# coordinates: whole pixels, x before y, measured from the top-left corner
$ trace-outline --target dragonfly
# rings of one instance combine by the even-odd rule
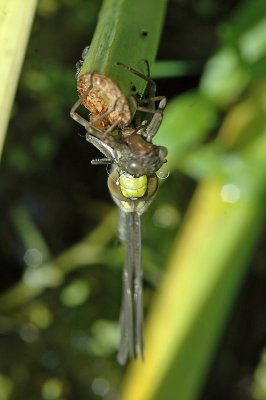
[[[119,126],[119,121],[112,121],[109,125],[105,123],[97,123],[105,120],[117,108],[117,101],[112,107],[90,120],[85,119],[77,113],[77,109],[88,95],[93,85],[93,72],[91,76],[91,81],[87,89],[72,107],[70,114],[72,118],[86,128],[86,140],[93,145],[103,154],[104,158],[90,161],[94,165],[107,164],[111,166],[107,182],[108,188],[112,198],[119,210],[119,232],[120,238],[125,244],[126,250],[123,271],[122,303],[120,314],[120,341],[117,360],[123,366],[129,358],[144,358],[143,319],[141,247],[141,215],[147,210],[157,191],[158,185],[158,178],[156,173],[166,161],[167,151],[166,147],[153,144],[152,140],[159,128],[163,118],[163,112],[166,105],[166,98],[162,96],[156,96],[156,84],[149,76],[149,68],[147,76],[132,68],[122,63],[117,63],[132,73],[146,80],[147,88],[143,96],[135,99],[136,109],[145,114],[140,124],[136,126],[134,119],[125,126]],[[157,108],[155,102],[159,102]]]

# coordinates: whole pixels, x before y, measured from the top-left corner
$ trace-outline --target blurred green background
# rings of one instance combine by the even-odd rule
[[[100,154],[82,138],[83,129],[69,118],[69,111],[76,98],[75,64],[80,58],[82,49],[91,42],[101,4],[101,0],[40,0],[32,30],[6,140],[1,168],[1,198],[0,250],[1,264],[0,299],[0,400],[19,400],[94,399],[117,400],[126,370],[117,364],[116,356],[121,289],[121,267],[123,263],[123,249],[116,237],[116,213],[106,186],[107,173],[105,167],[92,167],[89,161]],[[169,164],[162,176],[170,174],[160,187],[158,195],[143,218],[144,307],[147,315],[162,278],[178,232],[198,183],[208,177],[233,178],[244,191],[254,193],[258,202],[258,217],[264,225],[266,149],[263,145],[266,125],[266,4],[262,1],[171,0],[169,5],[158,55],[159,60],[183,61],[169,72],[167,65],[154,66],[154,76],[167,75],[171,77],[158,79],[158,94],[173,100],[166,111],[165,122],[155,142],[169,147]],[[203,389],[199,391],[196,398],[202,400],[266,400],[266,364],[264,350],[266,339],[265,292],[266,284],[264,231],[262,226],[258,235],[251,230],[250,237],[258,237],[252,257],[246,260],[249,271],[223,334]],[[235,200],[237,186],[225,189],[223,196]],[[253,124],[245,124],[245,119],[251,112]],[[164,399],[177,399],[174,392]],[[239,243],[239,254],[247,243]]]

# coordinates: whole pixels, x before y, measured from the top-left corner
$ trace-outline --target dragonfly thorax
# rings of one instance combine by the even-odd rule
[[[147,176],[143,175],[139,177],[135,177],[127,173],[122,173],[119,177],[119,182],[121,193],[122,193],[124,197],[131,199],[136,199],[140,198],[144,196],[147,190]]]

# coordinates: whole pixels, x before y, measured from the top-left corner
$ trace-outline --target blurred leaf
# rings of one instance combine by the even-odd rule
[[[173,61],[172,60],[166,61],[162,61],[158,60],[152,65],[151,70],[151,75],[152,79],[165,78],[173,77],[177,77],[189,75],[199,73],[200,69],[202,68],[202,64],[198,62]]]
[[[53,319],[53,315],[51,311],[43,304],[39,302],[34,302],[29,308],[29,313],[30,321],[36,326],[41,329],[45,329],[52,323]]]
[[[258,0],[254,1],[246,0],[241,3],[233,15],[228,22],[222,23],[219,29],[220,35],[224,45],[227,46],[228,44],[235,45],[239,42],[239,39],[249,31],[252,32],[257,29],[256,27],[263,25],[265,21],[266,5],[265,0]],[[265,41],[265,36],[259,37],[259,43],[253,43],[255,49],[258,46],[261,41]]]
[[[204,141],[210,132],[215,126],[217,122],[217,113],[212,103],[205,98],[202,94],[195,92],[189,92],[169,102],[166,109],[164,119],[159,131],[155,138],[154,142],[155,142],[168,147],[167,166],[170,170],[178,166],[183,155],[190,150],[194,148],[199,144]]]
[[[253,385],[252,383],[251,392],[251,396],[252,400],[265,400],[266,398],[266,350],[264,349],[263,349],[260,362],[255,371]]]
[[[61,399],[63,394],[63,383],[60,379],[56,378],[51,378],[46,380],[42,387],[42,396],[44,400],[52,400]]]
[[[149,319],[146,332],[146,356],[149,362],[144,365],[134,364],[128,374],[123,394],[125,399],[152,400],[179,398],[183,400],[193,400],[197,399],[209,369],[213,354],[224,327],[233,303],[243,280],[251,257],[265,223],[266,167],[266,114],[264,90],[250,94],[258,93],[256,97],[244,102],[245,107],[237,106],[238,112],[231,110],[230,124],[226,121],[216,145],[219,152],[213,152],[214,147],[210,148],[205,177],[197,189],[178,237],[163,281]],[[226,129],[233,124],[238,131],[233,134],[239,140],[248,128],[252,134],[246,144],[232,149],[230,153],[226,153],[227,139],[231,142],[230,133]],[[247,117],[239,124],[238,119],[240,115],[239,110],[247,110]],[[198,163],[198,169],[206,157],[205,148]],[[236,168],[237,164],[242,168],[242,172]],[[231,159],[233,164],[226,162]],[[222,171],[228,174],[223,176]]]
[[[37,10],[38,14],[44,16],[48,17],[49,16],[57,11],[60,4],[61,3],[57,0],[39,0],[38,4],[38,8]]]
[[[19,205],[19,206],[13,208],[11,217],[16,230],[20,236],[21,241],[24,245],[26,258],[24,261],[30,261],[29,263],[31,267],[38,266],[42,263],[42,259],[45,263],[51,256],[51,254],[46,242],[42,234],[35,223],[33,219],[25,207]],[[38,252],[40,262],[36,264],[34,261]],[[31,251],[31,253],[28,252]]]
[[[92,337],[90,338],[88,347],[90,352],[98,356],[102,356],[114,353],[116,351],[118,343],[118,326],[117,322],[113,322],[105,320],[98,320],[93,324],[92,329]]]
[[[245,89],[252,78],[262,77],[263,73],[263,63],[260,68],[260,64],[266,55],[266,20],[265,16],[266,10],[266,3],[262,0],[255,1],[257,2],[246,1],[231,20],[223,24],[220,31],[224,46],[217,54],[208,61],[202,78],[200,87],[203,93],[207,96],[219,107],[224,108],[237,99]],[[257,69],[252,69],[253,64],[257,64]],[[266,73],[264,69],[264,77]]]
[[[234,48],[224,48],[207,63],[200,85],[201,90],[213,103],[222,108],[237,99],[246,86],[250,79],[251,74],[249,67],[241,64],[237,53]]]
[[[0,400],[7,400],[11,399],[11,396],[13,388],[13,384],[11,380],[6,376],[2,374],[0,374]]]
[[[79,279],[77,279],[73,281],[61,291],[60,297],[62,304],[68,307],[74,307],[78,306],[82,304],[87,300],[90,293],[90,290],[88,282],[84,282],[86,281]]]
[[[93,264],[99,261],[104,253],[105,246],[113,237],[116,231],[115,222],[115,215],[112,211],[92,232],[79,243],[69,248],[53,260],[37,268],[27,268],[24,274],[23,279],[7,291],[0,296],[0,311],[3,313],[21,307],[32,299],[36,297],[47,287],[55,287],[61,284],[63,279],[64,275],[72,271],[81,266]]]

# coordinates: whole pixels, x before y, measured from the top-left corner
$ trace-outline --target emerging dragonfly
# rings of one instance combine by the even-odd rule
[[[93,165],[106,164],[111,164],[111,172],[108,178],[108,188],[113,199],[120,211],[120,237],[125,242],[126,250],[123,273],[123,286],[122,303],[120,317],[120,342],[118,354],[118,362],[123,365],[129,357],[144,357],[143,324],[142,291],[141,246],[141,225],[140,216],[148,207],[157,191],[158,181],[156,173],[166,161],[167,149],[162,146],[156,146],[151,142],[157,132],[161,123],[167,98],[155,96],[156,88],[155,82],[149,78],[149,69],[147,76],[121,63],[117,64],[128,69],[129,72],[137,75],[147,81],[147,88],[143,96],[139,99],[135,98],[136,109],[146,114],[139,127],[134,125],[134,120],[128,125],[120,127],[118,120],[100,130],[98,122],[104,119],[113,112],[117,110],[118,99],[111,108],[89,121],[79,115],[76,110],[88,95],[93,85],[93,72],[90,76],[91,81],[86,90],[72,108],[70,113],[71,117],[87,129],[86,140],[94,145],[106,158],[91,161]],[[155,107],[155,101],[159,101],[159,106]],[[149,106],[143,107],[143,103]]]

